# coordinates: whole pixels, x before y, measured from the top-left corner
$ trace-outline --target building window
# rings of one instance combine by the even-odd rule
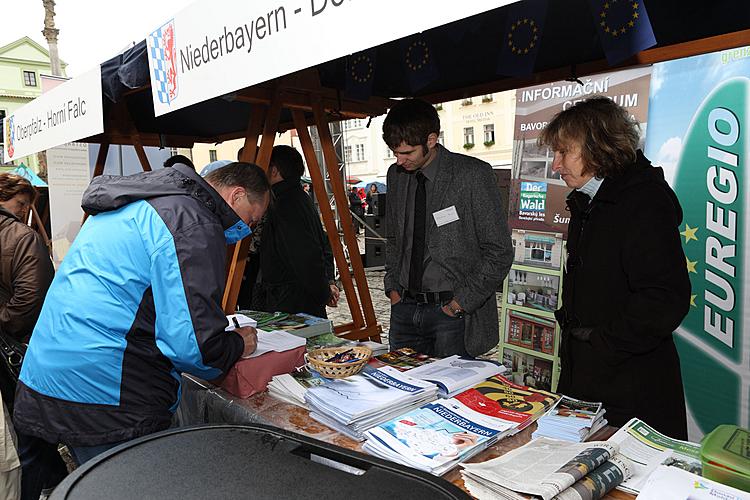
[[[495,137],[494,124],[484,124],[484,142],[485,146],[490,146],[494,145],[495,141]]]
[[[35,72],[31,71],[23,71],[24,84],[25,86],[36,87],[37,85],[36,75]]]
[[[472,98],[466,98],[462,100],[461,105],[463,106],[467,106],[472,104],[473,103]]]
[[[347,145],[348,146],[344,146],[344,161],[349,164],[352,160],[352,150],[351,146]]]
[[[482,96],[482,102],[485,103],[492,102],[493,100],[493,95],[491,94],[486,94]]]
[[[365,148],[364,144],[358,144],[354,147],[356,147],[356,161],[365,161]]]
[[[438,143],[444,146],[445,146],[444,136],[444,132],[442,130],[439,134],[438,139]]]
[[[217,161],[217,150],[211,149],[209,151],[209,161],[212,162],[213,162]]]
[[[465,127],[464,130],[464,145],[468,145],[469,144],[473,145],[474,143],[474,128],[472,127]]]

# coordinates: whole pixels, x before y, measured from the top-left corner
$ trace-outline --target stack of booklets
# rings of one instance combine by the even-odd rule
[[[372,367],[377,368],[385,366],[391,366],[401,371],[406,371],[438,360],[425,354],[418,353],[412,349],[408,348],[401,348],[378,355],[374,355],[368,362]]]
[[[462,357],[454,355],[411,369],[408,373],[412,377],[431,382],[438,386],[440,397],[449,398],[494,375],[503,373],[507,370],[503,365],[495,362]]]
[[[439,475],[503,438],[524,428],[554,405],[558,397],[551,393],[513,384],[501,376],[495,375],[458,394],[454,397],[425,405],[411,412],[401,415],[367,431],[364,449],[372,454]],[[405,372],[410,375],[414,370]]]
[[[319,386],[324,384],[326,379],[315,372],[307,371],[304,367],[290,374],[283,374],[274,376],[268,384],[268,391],[270,395],[282,401],[308,409],[305,399],[305,394],[310,387]]]
[[[467,459],[483,450],[512,431],[514,427],[513,423],[486,413],[477,400],[465,403],[458,399],[450,398],[427,404],[369,430],[365,434],[367,440],[362,449],[373,455],[438,475],[442,475],[463,460]]]
[[[362,373],[343,379],[327,379],[323,385],[307,389],[304,398],[310,409],[312,418],[339,431],[356,440],[364,440],[363,432],[370,428],[437,398],[437,388],[434,384],[410,377],[407,373],[388,366],[376,369],[366,365]]]
[[[581,442],[606,425],[608,421],[603,417],[606,410],[602,408],[602,403],[588,402],[562,395],[560,399],[550,411],[539,420],[537,430],[533,433],[533,437],[546,437],[574,442]]]
[[[502,456],[482,463],[464,464],[462,474],[465,484],[470,493],[479,500],[503,498],[512,500],[538,498],[546,500],[598,500],[630,476],[630,462],[619,455],[617,446],[607,442],[572,443],[544,438],[539,438]]]

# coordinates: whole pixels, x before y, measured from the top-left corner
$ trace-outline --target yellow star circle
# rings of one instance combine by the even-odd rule
[[[610,8],[618,1],[616,0],[612,0],[612,2],[607,2],[602,5],[603,9],[600,13],[600,17],[602,20],[600,24],[603,28],[604,32],[609,34],[614,38],[625,34],[628,29],[634,28],[635,24],[639,17],[638,9],[640,4],[636,2],[629,3],[632,9],[632,13],[629,20],[620,26],[610,26],[607,20]]]

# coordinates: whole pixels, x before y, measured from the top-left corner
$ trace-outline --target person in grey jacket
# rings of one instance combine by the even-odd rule
[[[438,143],[440,128],[439,116],[432,105],[417,99],[404,99],[390,109],[383,126],[383,139],[396,156],[396,163],[389,168],[387,176],[389,199],[386,209],[386,258],[385,291],[391,302],[390,348],[410,347],[420,352],[436,356],[463,355],[478,356],[496,346],[500,338],[495,291],[499,289],[512,264],[512,244],[505,214],[502,210],[501,195],[490,165],[478,159],[450,152]]]

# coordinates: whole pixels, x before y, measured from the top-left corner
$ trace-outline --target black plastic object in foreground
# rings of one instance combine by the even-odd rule
[[[174,429],[146,436],[121,445],[89,461],[66,478],[52,493],[50,500],[73,499],[194,499],[252,498],[257,499],[299,498],[384,499],[408,498],[412,500],[467,499],[468,495],[456,486],[442,479],[413,469],[268,426],[211,425]]]

